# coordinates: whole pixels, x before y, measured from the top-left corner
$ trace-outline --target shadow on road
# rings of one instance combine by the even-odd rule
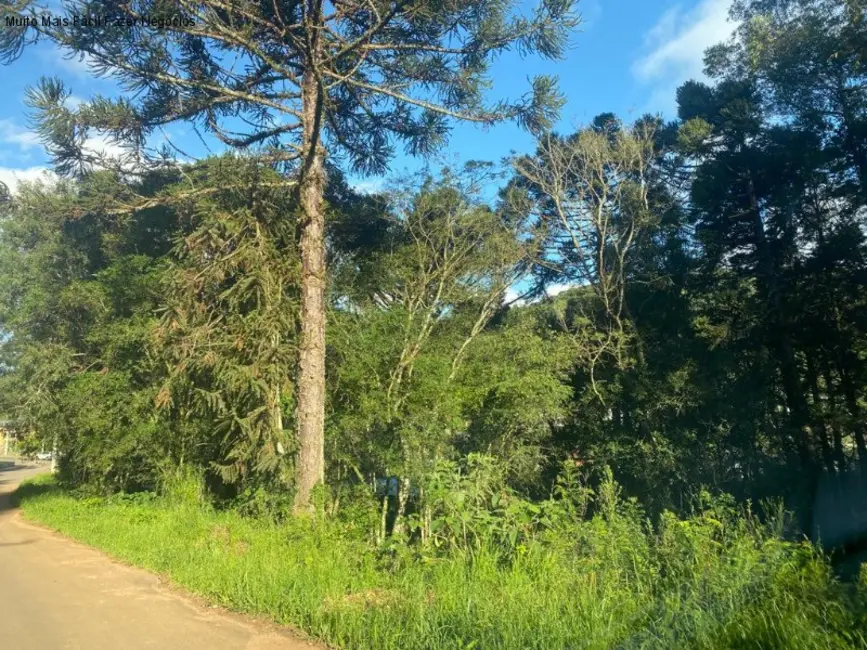
[[[19,542],[0,543],[0,548],[7,547],[24,546],[34,544],[39,540],[33,539],[30,539]]]
[[[55,490],[56,485],[34,484],[23,485],[13,492],[13,486],[28,478],[44,473],[48,469],[38,465],[24,464],[19,462],[0,460],[0,513],[15,508],[21,500]]]
[[[25,471],[32,468],[26,465],[19,465],[12,461],[0,461],[0,485],[16,482],[17,479],[14,473]]]

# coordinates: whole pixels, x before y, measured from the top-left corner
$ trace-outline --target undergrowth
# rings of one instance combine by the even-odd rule
[[[423,545],[418,540],[419,516],[406,537],[377,547],[365,532],[369,510],[356,503],[342,509],[343,515],[320,520],[244,516],[235,509],[215,510],[191,482],[176,478],[163,495],[143,494],[102,497],[74,495],[45,479],[41,485],[23,486],[18,496],[26,516],[131,563],[159,573],[214,602],[236,610],[265,614],[340,648],[382,650],[460,649],[757,648],[867,648],[867,571],[863,568],[858,586],[839,584],[822,554],[808,543],[782,540],[778,521],[764,522],[726,498],[701,495],[692,516],[683,519],[669,513],[650,523],[635,501],[622,498],[609,475],[595,492],[565,476],[549,500],[531,504],[493,482],[483,458],[469,468],[442,467],[428,494],[430,534]]]

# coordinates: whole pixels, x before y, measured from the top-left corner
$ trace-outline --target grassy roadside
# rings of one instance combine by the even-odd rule
[[[128,562],[159,573],[211,601],[236,610],[267,615],[341,648],[388,650],[494,648],[828,648],[864,647],[865,593],[846,589],[832,578],[827,564],[808,546],[785,543],[759,531],[731,525],[711,511],[687,520],[669,520],[658,533],[650,533],[624,508],[620,513],[576,523],[569,539],[550,539],[526,544],[508,558],[486,547],[429,558],[407,552],[383,556],[362,540],[354,540],[338,526],[289,521],[280,525],[177,500],[141,495],[108,498],[76,497],[60,489],[49,476],[21,486],[17,496],[25,516]],[[720,527],[733,529],[720,537]]]

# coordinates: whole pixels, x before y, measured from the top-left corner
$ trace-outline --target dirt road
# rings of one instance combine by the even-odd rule
[[[9,495],[20,481],[47,469],[43,468],[25,468],[0,461],[0,649],[9,650],[316,650],[316,646],[294,639],[279,629],[202,605],[163,585],[160,579],[148,573],[116,563],[100,553],[29,524],[10,505]]]

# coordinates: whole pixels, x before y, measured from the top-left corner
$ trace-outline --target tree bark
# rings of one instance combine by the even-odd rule
[[[835,457],[838,468],[841,474],[847,470],[847,459],[844,451],[842,434],[837,416],[837,406],[835,394],[835,389],[828,360],[823,360],[822,371],[828,402],[828,412],[831,416],[830,421],[830,426],[833,438],[834,452]]]
[[[818,380],[818,374],[815,365],[808,355],[807,364],[807,378],[814,406],[813,422],[820,441],[823,459],[825,464],[825,469],[832,474],[837,472],[838,468],[835,467],[835,461],[827,426],[826,421],[826,410],[824,406]]]
[[[405,513],[410,491],[410,479],[402,476],[399,481],[397,500],[397,509],[395,521],[392,531],[393,536],[401,539],[406,535],[405,517]]]
[[[840,375],[844,397],[852,422],[852,433],[854,437],[859,461],[863,472],[867,472],[867,426],[863,423],[861,409],[857,397],[854,384],[850,372],[850,363],[845,359],[841,359],[840,366]]]
[[[299,356],[297,419],[298,453],[296,461],[296,492],[294,506],[296,513],[310,512],[312,505],[311,496],[315,487],[324,481],[325,345],[325,255],[323,199],[325,184],[324,152],[320,139],[322,104],[321,87],[310,65],[304,75],[302,89],[304,132],[304,158],[300,181],[300,204],[302,215],[300,244],[302,265],[301,292],[301,330]]]
[[[841,78],[837,91],[838,99],[842,114],[842,125],[844,146],[854,165],[859,181],[861,196],[867,195],[867,155],[859,138],[857,138],[853,126],[855,119],[844,80]]]
[[[803,468],[811,473],[815,469],[807,430],[809,419],[805,396],[800,379],[788,321],[784,316],[780,293],[777,269],[767,239],[752,174],[747,177],[747,196],[750,210],[757,257],[758,285],[765,305],[768,310],[773,331],[770,347],[773,351],[779,368],[786,405],[789,410],[789,423]]]
[[[388,482],[386,482],[386,492],[382,502],[379,526],[377,533],[377,545],[383,545],[386,539],[387,527],[388,503],[389,503],[388,490]]]

